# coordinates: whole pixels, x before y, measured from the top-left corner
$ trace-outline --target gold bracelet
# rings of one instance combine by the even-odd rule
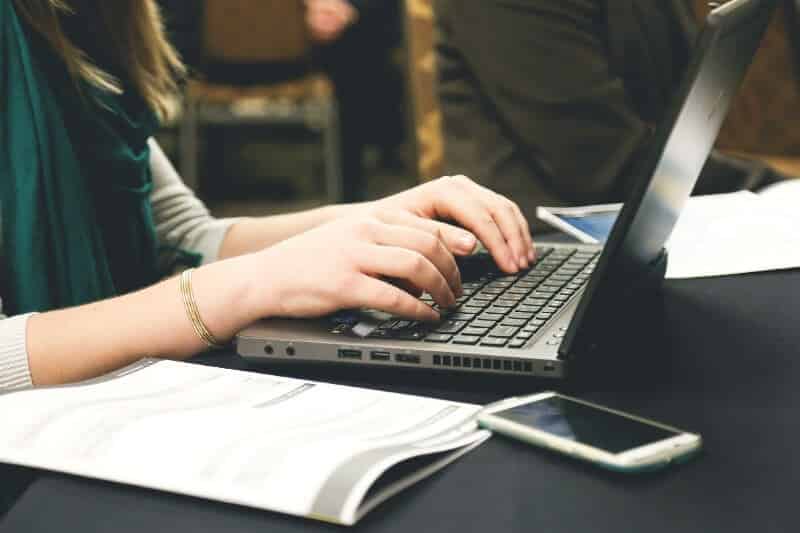
[[[180,289],[185,309],[188,317],[196,334],[204,341],[209,348],[220,349],[224,347],[206,327],[201,317],[194,298],[191,281],[191,276],[194,269],[190,268],[181,273],[180,284]]]

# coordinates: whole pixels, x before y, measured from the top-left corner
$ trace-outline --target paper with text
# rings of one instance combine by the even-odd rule
[[[0,461],[124,483],[352,525],[364,513],[400,489],[453,460],[489,437],[473,421],[479,407],[432,399],[168,361],[147,360],[131,368],[85,384],[11,393],[0,396]],[[431,461],[372,495],[369,490],[382,475],[400,462],[427,455]]]

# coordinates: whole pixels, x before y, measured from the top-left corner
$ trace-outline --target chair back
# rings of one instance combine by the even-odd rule
[[[444,161],[444,149],[442,127],[442,120],[437,91],[437,72],[435,54],[435,20],[432,0],[405,0],[405,10],[408,57],[408,75],[413,116],[417,166],[417,171],[421,179],[429,179],[441,175]]]
[[[203,41],[205,58],[209,61],[224,63],[277,63],[301,61],[311,53],[311,42],[305,21],[305,9],[303,0],[205,0],[204,8]]]

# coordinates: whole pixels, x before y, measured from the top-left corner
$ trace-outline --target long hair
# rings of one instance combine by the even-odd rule
[[[16,8],[32,28],[42,36],[62,59],[71,75],[103,90],[118,93],[131,89],[138,92],[145,101],[163,120],[172,115],[177,87],[176,78],[184,74],[185,70],[178,54],[166,37],[160,11],[155,0],[112,0],[108,1],[66,0],[15,0]],[[98,67],[87,52],[65,32],[63,20],[77,14],[92,22],[92,30],[97,31],[103,40],[103,50],[120,69],[119,74],[132,86],[123,88],[119,79]]]

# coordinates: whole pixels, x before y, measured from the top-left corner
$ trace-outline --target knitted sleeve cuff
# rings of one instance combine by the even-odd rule
[[[23,389],[32,388],[32,380],[30,372],[27,349],[27,322],[32,314],[26,314],[0,320],[0,393]]]

